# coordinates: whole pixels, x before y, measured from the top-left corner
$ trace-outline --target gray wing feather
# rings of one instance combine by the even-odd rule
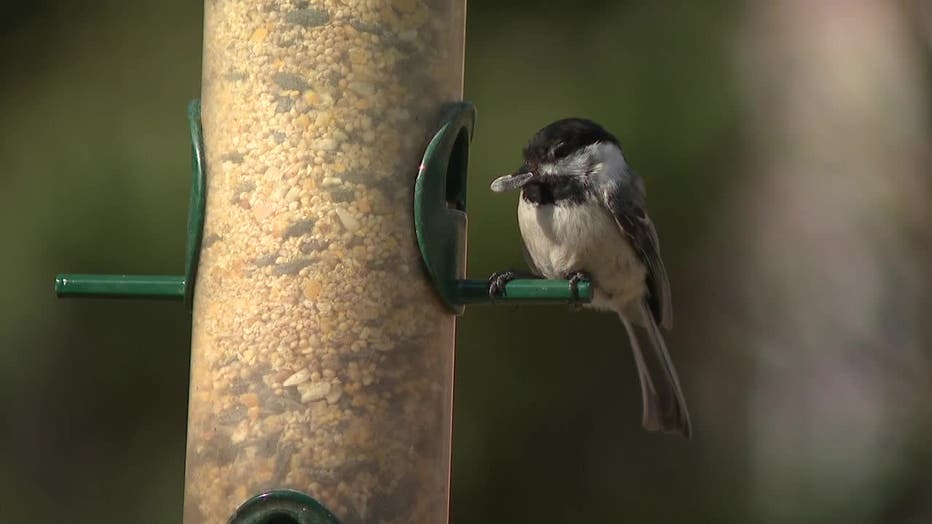
[[[615,186],[602,194],[604,205],[609,209],[622,232],[628,239],[647,271],[646,280],[648,295],[633,309],[631,323],[623,314],[619,314],[628,332],[640,378],[643,400],[643,426],[649,430],[660,430],[678,433],[688,438],[691,433],[691,424],[684,396],[673,364],[658,326],[672,329],[672,307],[669,280],[660,255],[659,240],[655,228],[646,211],[642,186],[631,171],[629,180],[637,184],[632,191],[624,191]],[[650,347],[653,351],[645,352],[646,347]]]
[[[640,259],[647,269],[647,286],[649,295],[646,299],[653,315],[657,322],[668,330],[672,328],[673,317],[670,284],[660,253],[659,240],[653,223],[647,214],[643,196],[639,192],[633,195],[625,195],[615,187],[611,190],[604,191],[602,195],[604,205],[610,210],[617,224],[629,241]]]

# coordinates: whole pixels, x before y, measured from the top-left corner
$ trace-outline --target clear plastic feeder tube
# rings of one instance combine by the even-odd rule
[[[329,508],[343,523],[443,523],[448,517],[454,322],[435,295],[421,267],[412,218],[413,185],[422,153],[440,118],[442,104],[462,98],[465,0],[206,0],[202,114],[207,162],[207,212],[194,307],[189,420],[185,490],[185,523],[227,522],[237,507],[252,496],[269,489],[290,488],[307,493]]]

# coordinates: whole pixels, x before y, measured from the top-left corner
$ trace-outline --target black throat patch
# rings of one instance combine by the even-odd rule
[[[537,205],[577,205],[583,203],[586,198],[586,188],[579,177],[567,176],[547,176],[537,176],[522,187],[521,198],[525,201]]]

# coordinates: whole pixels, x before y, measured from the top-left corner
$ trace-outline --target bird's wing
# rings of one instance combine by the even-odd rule
[[[673,318],[670,285],[664,265],[660,255],[659,240],[654,226],[646,211],[643,199],[626,196],[615,188],[602,192],[603,204],[609,209],[622,232],[629,240],[636,253],[647,269],[646,283],[648,290],[647,302],[656,321],[667,329],[671,329]]]

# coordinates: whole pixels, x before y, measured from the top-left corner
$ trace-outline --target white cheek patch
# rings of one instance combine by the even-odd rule
[[[620,148],[616,144],[605,142],[589,145],[586,149],[590,154],[593,159],[599,160],[593,167],[593,173],[605,173],[611,175],[617,174],[623,172],[626,167],[626,162]]]

